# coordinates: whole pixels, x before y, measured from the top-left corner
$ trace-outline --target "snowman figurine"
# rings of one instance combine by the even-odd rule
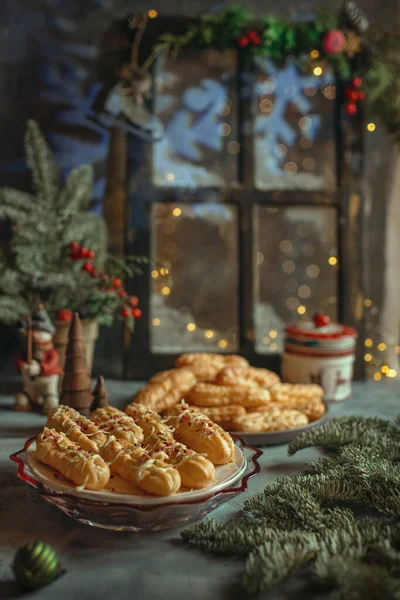
[[[22,333],[26,336],[26,349],[24,354],[17,362],[18,370],[22,373],[23,387],[22,391],[15,396],[15,410],[26,411],[35,408],[40,408],[44,414],[59,404],[59,396],[58,392],[59,378],[62,372],[59,362],[59,355],[53,344],[53,337],[55,329],[46,311],[41,305],[38,310],[32,314],[31,324],[23,323]]]

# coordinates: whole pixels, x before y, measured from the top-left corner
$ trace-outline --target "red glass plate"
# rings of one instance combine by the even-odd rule
[[[45,485],[34,475],[27,459],[27,450],[36,438],[31,438],[25,443],[24,448],[14,453],[10,457],[17,465],[17,476],[23,481],[33,486],[39,493],[44,500],[56,506],[71,518],[89,525],[119,531],[151,531],[164,530],[186,525],[204,517],[224,503],[247,490],[249,479],[260,472],[260,466],[258,460],[263,452],[249,445],[239,436],[232,434],[235,444],[243,453],[245,461],[245,467],[239,478],[229,487],[223,489],[199,499],[180,501],[178,494],[169,501],[160,500],[160,504],[124,504],[123,502],[97,501],[55,490]]]

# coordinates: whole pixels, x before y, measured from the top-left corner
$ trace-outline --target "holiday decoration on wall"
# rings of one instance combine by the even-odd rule
[[[292,22],[276,17],[266,17],[258,21],[257,26],[246,6],[232,5],[222,11],[203,15],[179,35],[165,33],[159,37],[146,64],[147,68],[161,52],[176,56],[184,46],[213,47],[220,50],[235,49],[241,54],[254,57],[261,56],[283,62],[290,57],[297,58],[304,72],[321,76],[328,66],[339,78],[351,87],[356,79],[363,88],[355,100],[343,99],[346,113],[353,117],[358,111],[358,103],[365,100],[371,112],[381,117],[390,133],[400,139],[400,115],[397,109],[398,85],[400,66],[393,53],[399,47],[400,37],[369,27],[368,18],[353,0],[346,0],[339,14],[325,7],[318,8],[315,21]]]
[[[54,326],[45,310],[41,307],[22,323],[22,333],[24,340],[24,353],[17,363],[23,379],[23,389],[16,395],[15,404],[15,410],[24,411],[39,407],[45,414],[59,403],[58,388],[59,378],[62,372],[60,365],[58,352],[54,348],[53,344]]]
[[[65,370],[61,392],[61,403],[65,405],[70,406],[84,414],[89,414],[93,399],[91,391],[91,382],[90,373],[86,362],[82,328],[78,314],[76,313],[73,318],[69,334],[69,338],[66,356]]]
[[[49,584],[62,574],[63,571],[57,554],[51,546],[41,541],[34,541],[28,543],[19,549],[16,554],[14,559],[13,568],[16,580],[22,589],[26,591],[35,590]]]
[[[92,185],[92,168],[85,164],[71,172],[64,186],[60,186],[57,166],[53,160],[51,152],[36,123],[31,121],[27,124],[26,143],[26,152],[36,196],[12,189],[0,189],[0,219],[11,222],[12,232],[10,241],[5,243],[0,250],[0,320],[6,323],[16,323],[22,315],[27,314],[43,303],[50,316],[58,322],[68,320],[71,311],[78,312],[82,319],[94,319],[98,324],[111,325],[115,316],[123,318],[130,329],[134,328],[135,317],[130,310],[128,317],[121,313],[125,306],[128,310],[130,299],[124,290],[122,278],[132,278],[141,272],[143,263],[148,261],[143,257],[128,257],[124,260],[116,259],[106,253],[106,226],[103,218],[88,212]]]
[[[242,511],[229,521],[220,524],[212,520],[189,527],[182,532],[183,539],[206,552],[239,556],[245,561],[241,582],[248,593],[255,594],[267,590],[301,571],[302,576],[332,591],[329,598],[362,600],[366,598],[397,598],[400,588],[398,565],[398,551],[400,506],[398,497],[399,465],[399,449],[398,442],[400,417],[391,422],[383,419],[355,416],[334,419],[299,436],[289,447],[289,454],[294,454],[304,448],[323,447],[325,456],[308,464],[303,474],[295,477],[285,477],[271,484],[260,494],[246,500]],[[372,512],[374,518],[366,516]]]

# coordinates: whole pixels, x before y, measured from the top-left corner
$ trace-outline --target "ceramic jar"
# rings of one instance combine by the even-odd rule
[[[341,324],[331,323],[329,318],[325,315],[317,314],[313,321],[305,321],[290,325],[286,329],[284,352],[282,364],[282,380],[291,383],[317,383],[325,389],[325,401],[343,401],[351,395],[351,390],[357,333],[355,329]]]

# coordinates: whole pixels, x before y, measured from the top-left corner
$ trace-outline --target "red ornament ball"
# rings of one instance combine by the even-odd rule
[[[117,292],[118,296],[125,298],[128,294],[127,293],[125,290],[120,290]]]
[[[248,33],[248,38],[250,42],[254,45],[260,45],[261,43],[261,38],[257,31],[253,30]]]
[[[71,322],[73,318],[73,314],[70,310],[64,309],[62,309],[57,312],[56,317],[56,321],[69,322]]]
[[[121,311],[121,313],[122,317],[126,319],[132,316],[132,313],[130,308],[124,307]]]
[[[360,77],[354,77],[352,80],[352,86],[356,88],[360,88],[362,86],[363,82],[362,78]]]
[[[132,312],[133,316],[135,319],[139,319],[142,315],[142,313],[141,309],[137,308],[134,308]]]
[[[92,272],[94,268],[93,264],[87,261],[87,262],[84,263],[82,267],[82,270],[88,273]]]
[[[139,299],[135,296],[132,296],[129,300],[129,302],[132,307],[136,307],[139,303]]]
[[[348,102],[346,105],[346,113],[351,116],[355,115],[358,111],[357,106],[354,102]]]
[[[326,33],[322,41],[322,48],[326,54],[337,54],[341,52],[344,48],[346,42],[345,37],[342,31],[335,29],[336,30],[331,30]]]
[[[82,258],[88,258],[89,256],[89,249],[83,246],[80,248],[79,255]]]
[[[88,258],[93,259],[94,259],[96,255],[95,252],[96,251],[90,250],[88,252]]]
[[[113,286],[115,289],[120,288],[122,284],[122,280],[119,278],[113,278]]]
[[[313,319],[314,323],[317,328],[326,326],[330,324],[331,320],[329,316],[321,312],[317,312],[314,317]]]
[[[72,241],[69,245],[70,251],[75,254],[80,248],[80,244],[76,241]]]
[[[250,41],[248,37],[246,36],[241,36],[238,40],[238,45],[240,48],[244,48],[248,46]]]

